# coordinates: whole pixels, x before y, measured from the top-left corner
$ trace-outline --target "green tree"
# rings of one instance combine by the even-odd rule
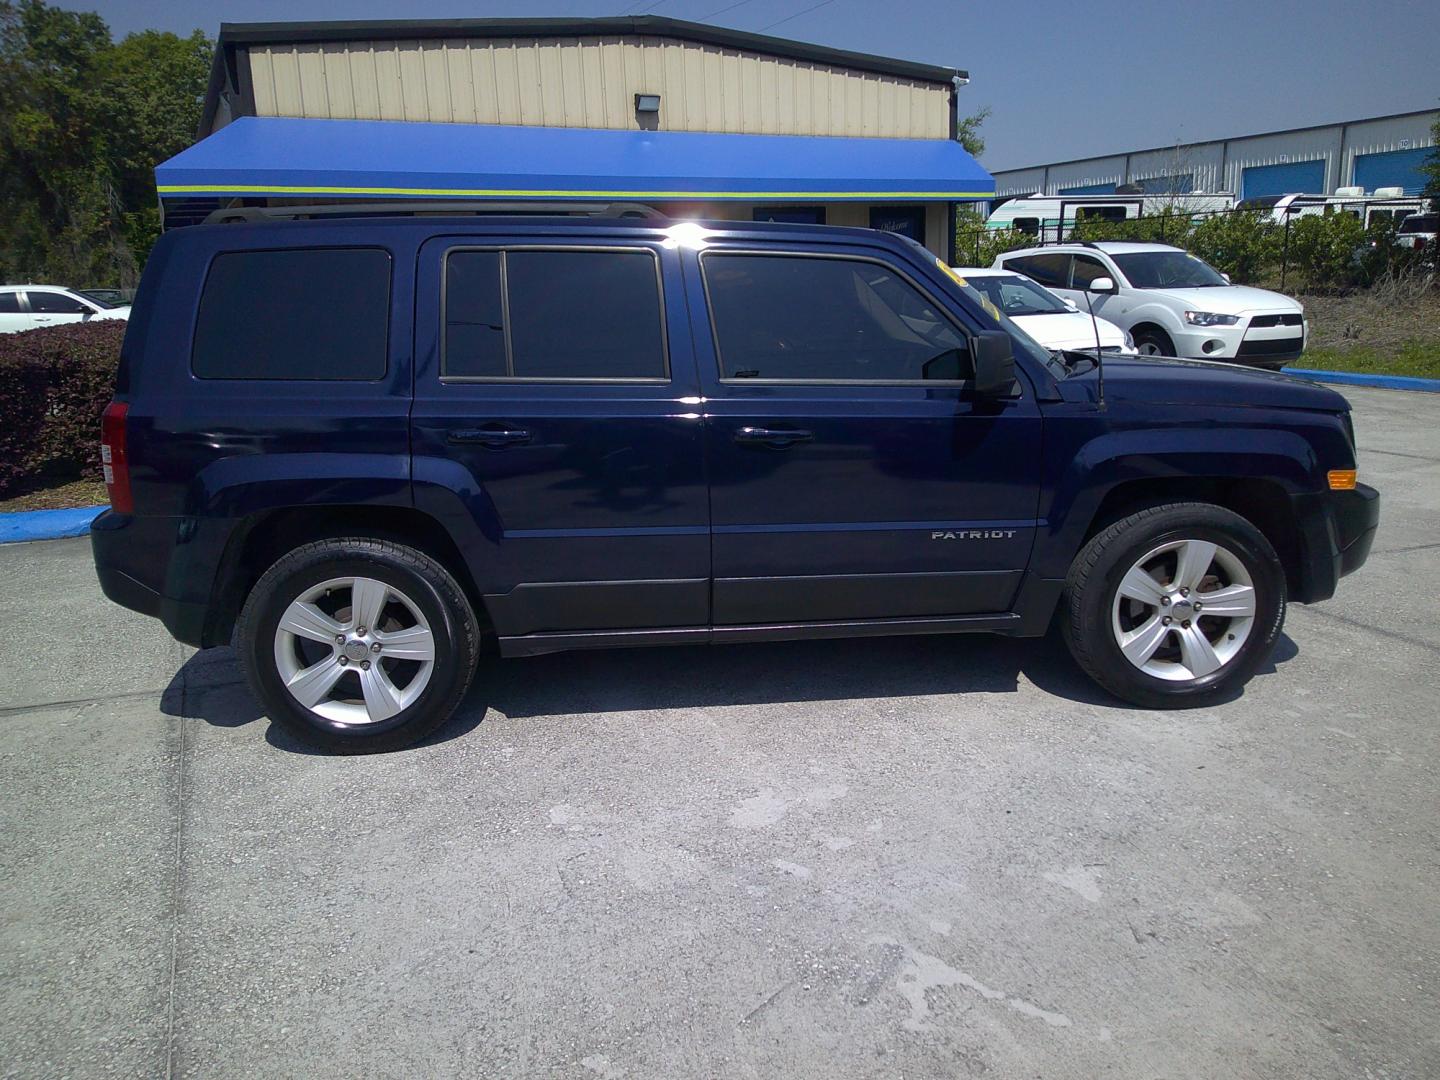
[[[958,121],[957,126],[957,139],[965,150],[973,156],[978,157],[983,154],[985,147],[985,140],[979,133],[980,128],[991,113],[991,108],[987,106],[975,113]]]
[[[1440,212],[1440,116],[1431,126],[1432,144],[1431,150],[1419,168],[1426,177],[1427,181],[1421,193],[1430,201],[1430,209],[1435,212]]]
[[[210,64],[211,44],[199,31],[188,38],[151,31],[130,35],[117,45],[98,14],[66,11],[37,0],[0,0],[0,194],[8,211],[0,219],[0,274],[78,285],[133,284],[157,229],[153,166],[190,143],[196,131]]]

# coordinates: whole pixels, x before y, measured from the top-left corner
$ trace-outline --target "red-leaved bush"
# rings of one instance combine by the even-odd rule
[[[121,320],[101,320],[0,335],[0,496],[24,482],[48,477],[58,480],[100,476],[99,443],[101,413],[111,399],[126,323]]]

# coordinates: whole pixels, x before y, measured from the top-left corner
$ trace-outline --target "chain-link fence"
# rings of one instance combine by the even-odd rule
[[[1368,224],[1359,213],[1306,208],[1289,213],[1264,209],[1236,208],[1198,213],[1170,211],[1127,217],[1125,207],[1105,207],[1089,212],[1081,207],[1075,217],[1042,219],[1027,228],[995,227],[973,213],[957,216],[956,259],[967,266],[987,267],[1008,250],[1062,243],[1113,241],[1164,243],[1191,251],[1238,284],[1259,284],[1298,291],[1332,291],[1366,287],[1387,276],[1435,271],[1436,246],[1420,249],[1396,243],[1397,228],[1403,215],[1370,212]]]

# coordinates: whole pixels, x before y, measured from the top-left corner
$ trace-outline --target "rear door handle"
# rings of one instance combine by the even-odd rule
[[[531,439],[530,431],[524,429],[495,426],[487,428],[452,430],[447,436],[447,441],[452,444],[478,444],[497,449],[525,443]]]
[[[738,428],[733,439],[738,443],[746,445],[762,445],[782,449],[798,443],[812,441],[814,436],[812,431],[797,429],[772,429],[748,426]]]

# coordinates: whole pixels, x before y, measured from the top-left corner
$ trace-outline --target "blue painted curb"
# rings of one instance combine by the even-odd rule
[[[1390,389],[1440,393],[1440,379],[1430,379],[1415,377],[1380,375],[1285,367],[1281,369],[1284,373],[1323,382]]]
[[[0,513],[0,543],[23,542],[81,536],[88,532],[91,521],[107,507],[101,506],[70,509],[42,510]]]

